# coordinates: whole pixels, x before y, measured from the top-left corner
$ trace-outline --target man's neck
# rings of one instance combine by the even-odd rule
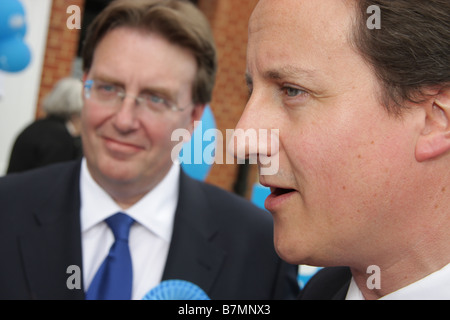
[[[439,245],[437,242],[434,248],[428,250],[422,247],[421,254],[409,251],[407,254],[403,254],[399,259],[391,263],[381,263],[378,265],[372,264],[362,268],[351,268],[352,274],[356,284],[366,300],[372,300],[380,298],[420,280],[444,267],[450,263],[450,256],[448,248],[445,243],[440,242],[442,248],[438,249]]]

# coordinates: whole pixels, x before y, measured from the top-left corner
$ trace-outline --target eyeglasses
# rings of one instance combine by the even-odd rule
[[[137,96],[126,94],[125,89],[122,87],[111,83],[95,80],[86,80],[84,84],[84,95],[86,99],[94,99],[101,103],[113,106],[117,106],[122,103],[126,96],[129,96],[135,99],[136,105],[146,107],[151,110],[162,113],[168,110],[175,111],[182,111],[186,108],[181,108],[160,95],[156,93],[142,93]]]

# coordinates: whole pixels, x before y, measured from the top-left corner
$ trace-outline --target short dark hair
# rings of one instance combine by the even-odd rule
[[[450,85],[450,0],[357,0],[357,13],[356,26],[353,30],[352,41],[365,59],[371,65],[379,80],[382,88],[382,100],[388,110],[396,114],[400,114],[405,101],[418,102],[424,97],[424,89],[436,86],[445,87]],[[379,6],[381,14],[381,29],[369,29],[366,23],[370,15],[366,10],[373,5]]]
[[[193,84],[192,92],[193,102],[205,104],[211,101],[217,67],[217,58],[215,44],[210,26],[206,18],[198,8],[188,1],[180,0],[116,0],[106,7],[94,20],[88,29],[82,52],[83,64],[83,69],[86,73],[91,67],[95,50],[98,44],[109,31],[119,27],[128,27],[150,32],[156,32],[172,43],[187,49],[195,56],[198,65],[197,74]]]

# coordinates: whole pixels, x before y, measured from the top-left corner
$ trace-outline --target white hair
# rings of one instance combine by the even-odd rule
[[[43,108],[48,115],[56,115],[67,119],[74,114],[80,113],[83,105],[82,94],[82,90],[83,88],[81,80],[69,77],[68,78],[64,78],[58,81],[50,93],[45,99],[43,103]]]

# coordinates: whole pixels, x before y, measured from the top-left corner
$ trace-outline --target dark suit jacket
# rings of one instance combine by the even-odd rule
[[[345,300],[352,276],[349,267],[331,267],[322,269],[309,280],[304,288],[298,298],[301,300]]]
[[[66,127],[64,119],[54,116],[49,117],[35,121],[25,128],[18,136],[13,146],[7,171],[9,173],[20,172],[40,167],[59,162],[74,160],[82,157],[82,153],[81,138],[72,137]]]
[[[180,195],[175,217],[173,236],[164,272],[163,279],[183,279],[197,284],[213,299],[287,299],[296,297],[298,288],[296,280],[297,267],[282,262],[275,253],[272,236],[272,217],[266,212],[258,209],[246,200],[218,188],[190,178],[182,172],[180,179]],[[82,268],[82,257],[80,223],[80,200],[79,185],[80,161],[54,165],[20,174],[8,175],[0,179],[0,299],[83,299],[85,288],[69,290],[66,283],[72,272],[68,273],[67,268],[73,264]]]

